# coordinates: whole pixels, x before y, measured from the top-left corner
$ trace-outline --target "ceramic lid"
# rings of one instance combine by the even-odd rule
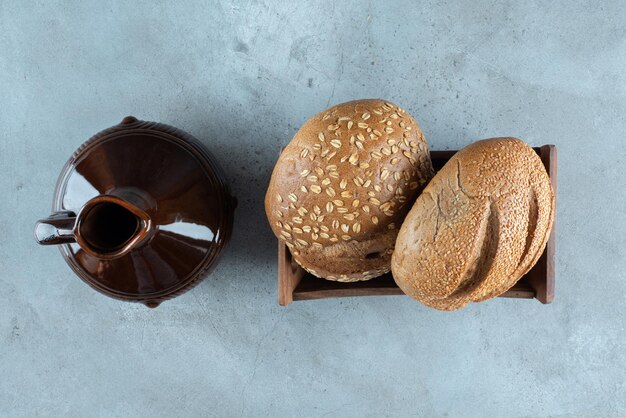
[[[59,178],[52,211],[70,211],[78,213],[85,204],[96,196],[111,194],[115,191],[124,190],[140,194],[147,201],[145,211],[152,223],[152,233],[147,240],[120,257],[108,259],[96,256],[76,243],[60,245],[62,253],[74,271],[90,285],[111,296],[127,300],[142,301],[149,306],[153,306],[188,289],[213,267],[222,248],[230,237],[235,201],[231,196],[222,171],[208,151],[190,135],[170,126],[126,117],[121,124],[97,134],[83,145],[66,164]]]

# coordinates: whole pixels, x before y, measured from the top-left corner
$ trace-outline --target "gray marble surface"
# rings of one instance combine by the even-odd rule
[[[340,2],[176,1],[5,1],[0,3],[0,413],[8,417],[332,416],[340,417],[419,416],[476,417],[497,416],[626,417],[626,222],[625,218],[626,2],[618,0],[596,3],[580,1],[525,2],[515,1],[378,2],[349,0]],[[275,241],[264,218],[262,199],[277,153],[307,118],[331,104],[366,97],[382,97],[402,105],[419,120],[432,149],[453,149],[485,137],[513,135],[536,145],[555,143],[559,151],[557,287],[555,303],[545,306],[535,301],[497,299],[453,313],[434,312],[403,296],[299,302],[285,308],[277,306]],[[196,289],[154,310],[101,297],[74,276],[55,249],[36,246],[31,232],[35,220],[48,214],[57,174],[73,150],[94,133],[116,123],[128,114],[177,126],[200,138],[223,163],[239,201],[234,237],[217,270]]]

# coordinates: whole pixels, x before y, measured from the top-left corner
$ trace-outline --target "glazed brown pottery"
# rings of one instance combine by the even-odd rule
[[[64,258],[77,275],[95,289],[109,296],[122,300],[140,302],[152,307],[193,287],[210,271],[231,234],[235,201],[231,195],[222,171],[213,157],[194,137],[171,126],[126,117],[120,124],[96,134],[78,149],[63,168],[56,185],[51,216],[38,222],[34,231],[37,241],[45,245],[58,244]]]

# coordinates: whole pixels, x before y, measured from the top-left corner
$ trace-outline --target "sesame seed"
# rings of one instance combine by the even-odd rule
[[[363,120],[365,120],[369,119],[371,115],[370,114],[366,112],[367,113],[363,113],[361,117],[362,117]]]
[[[298,227],[294,227],[293,230],[294,233],[303,234],[303,230],[302,229]]]
[[[351,129],[353,125],[353,121],[349,121],[347,125],[348,129]]]
[[[342,235],[341,237],[344,241],[348,241],[352,239],[351,238],[349,235]]]
[[[358,199],[355,199],[354,201],[353,199],[352,206],[356,208],[357,207],[359,206],[360,202]]]
[[[283,199],[281,195],[279,194],[276,195],[276,200],[280,203],[284,202],[283,201]]]
[[[347,181],[346,179],[342,179],[340,183],[340,187],[341,189],[345,189],[347,185]]]
[[[353,232],[358,233],[360,232],[361,228],[361,224],[358,222],[357,222],[353,224],[352,228]]]
[[[352,197],[352,193],[351,192],[346,190],[346,191],[341,192],[340,195],[340,196],[344,198],[348,198]]]
[[[330,197],[334,197],[336,194],[333,188],[332,187],[328,187],[326,190],[327,195]]]
[[[330,131],[334,131],[338,129],[339,127],[339,126],[335,124],[332,124],[327,127],[327,129]]]
[[[378,217],[376,216],[372,216],[371,219],[372,223],[376,225],[379,223]]]
[[[297,197],[294,193],[290,193],[289,196],[288,196],[291,201],[295,203],[296,201],[297,203]]]
[[[368,128],[368,124],[363,122],[360,122],[356,125],[360,128],[364,129]]]
[[[367,200],[371,203],[375,205],[380,205],[380,201],[376,198],[375,197],[371,197]]]
[[[308,154],[309,152],[310,151],[306,148],[301,151],[300,156],[301,158],[305,158]]]
[[[336,199],[332,201],[335,205],[340,207],[343,206],[344,206],[344,202],[342,200]]]
[[[300,189],[302,192],[307,193],[308,193],[308,191],[306,187],[307,186],[302,185]]]
[[[330,184],[331,182],[332,181],[328,178],[324,178],[326,179],[322,180],[321,184],[324,186],[326,186]]]
[[[275,214],[279,217],[283,217],[283,213],[281,211],[277,210],[276,209]]]
[[[301,224],[303,223],[303,219],[300,217],[293,217],[292,219],[294,223]]]
[[[341,146],[341,141],[337,139],[334,139],[330,141],[330,143],[331,145],[336,148],[340,148]]]
[[[363,212],[368,213],[370,213],[370,209],[368,205],[363,205],[362,208]]]
[[[321,193],[322,190],[320,186],[318,185],[311,185],[310,188],[311,191],[317,194]]]
[[[307,178],[308,181],[312,182],[316,182],[318,181],[318,177],[314,175],[309,175]]]
[[[345,224],[342,224],[341,226],[341,230],[346,233],[349,232],[349,225]]]

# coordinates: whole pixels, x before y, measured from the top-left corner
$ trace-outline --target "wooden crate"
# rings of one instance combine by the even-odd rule
[[[318,278],[307,272],[294,261],[288,247],[279,240],[278,249],[278,282],[279,304],[285,307],[294,301],[345,297],[398,295],[404,294],[395,283],[391,273],[366,281],[344,283]],[[555,281],[555,239],[556,221],[545,249],[537,264],[508,291],[499,297],[530,299],[535,298],[545,304],[551,303],[554,297]],[[553,144],[534,148],[543,162],[550,177],[555,193],[557,188],[557,151]],[[438,171],[457,151],[431,151],[431,157],[434,168]]]

